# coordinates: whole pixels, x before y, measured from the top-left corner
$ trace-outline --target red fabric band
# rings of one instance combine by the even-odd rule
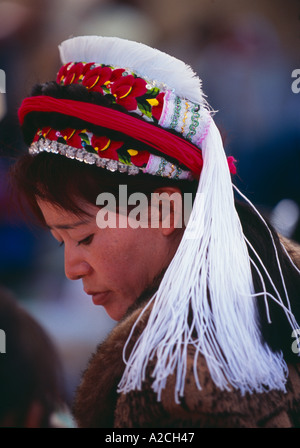
[[[201,150],[191,143],[167,131],[162,128],[156,127],[149,123],[118,111],[113,110],[102,106],[73,100],[61,99],[45,96],[37,96],[24,99],[18,111],[19,122],[22,126],[26,115],[32,112],[55,112],[81,119],[95,125],[101,126],[112,130],[121,132],[154,148],[164,155],[174,158],[187,167],[192,172],[195,177],[199,177],[203,163]]]

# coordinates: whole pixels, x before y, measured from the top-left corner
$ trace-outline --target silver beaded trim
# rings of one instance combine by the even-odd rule
[[[42,152],[46,152],[63,155],[69,158],[92,165],[97,165],[98,167],[105,168],[110,171],[113,172],[117,171],[131,175],[135,175],[139,173],[142,169],[136,166],[132,165],[127,165],[115,160],[98,157],[100,156],[95,153],[91,153],[87,151],[83,148],[76,148],[56,141],[52,141],[48,139],[40,139],[39,141],[33,142],[29,148],[29,152],[32,156]]]
[[[185,179],[192,180],[191,172],[183,170],[165,159],[151,154],[148,163],[146,167],[139,167],[132,164],[128,165],[115,160],[100,157],[98,154],[89,152],[82,148],[76,148],[59,142],[46,139],[41,139],[32,143],[29,148],[29,154],[36,155],[42,152],[46,152],[63,155],[69,158],[92,165],[95,165],[101,168],[105,168],[112,172],[118,171],[130,175],[136,175],[142,172],[163,177],[168,177],[174,179]]]

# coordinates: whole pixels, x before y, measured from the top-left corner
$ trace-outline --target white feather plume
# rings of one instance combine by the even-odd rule
[[[119,38],[112,37],[92,36],[77,36],[69,39],[61,43],[59,47],[61,60],[63,64],[70,62],[92,62],[105,64],[133,70],[135,72],[146,79],[166,84],[170,90],[174,90],[176,94],[181,97],[200,104],[204,102],[203,94],[201,86],[201,81],[192,68],[180,60],[161,51],[148,46],[144,44]]]

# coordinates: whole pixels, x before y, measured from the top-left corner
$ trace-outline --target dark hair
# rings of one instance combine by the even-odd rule
[[[36,156],[25,155],[16,162],[12,168],[11,172],[13,180],[13,186],[19,198],[19,204],[29,205],[30,210],[40,223],[44,222],[43,217],[36,201],[37,197],[49,202],[75,214],[79,215],[85,213],[80,204],[81,199],[96,206],[96,197],[103,192],[109,192],[118,198],[119,190],[119,185],[126,185],[128,194],[136,192],[143,192],[149,199],[152,192],[161,187],[170,185],[179,187],[182,193],[187,192],[195,193],[195,182],[171,180],[157,176],[141,174],[133,176],[118,172],[113,173],[105,169],[101,169],[95,165],[87,165],[79,161],[71,160],[64,156],[46,153],[41,153]]]
[[[44,409],[40,427],[48,427],[50,423],[49,416],[61,405],[63,385],[62,372],[59,357],[53,344],[48,335],[36,320],[20,305],[12,294],[5,289],[0,288],[0,328],[4,331],[6,343],[5,352],[0,355],[0,427],[5,421],[6,417],[11,416],[14,427],[23,427],[31,404],[36,401]]]
[[[247,204],[236,201],[236,207],[243,229],[244,235],[250,243],[253,248],[248,247],[249,255],[256,264],[259,269],[260,263],[254,251],[257,253],[272,279],[274,285],[273,287],[265,271],[260,268],[261,275],[266,287],[267,292],[276,297],[274,286],[282,298],[285,299],[285,293],[277,260],[278,256],[292,311],[300,326],[300,276],[296,268],[294,267],[295,261],[290,262],[294,255],[291,250],[289,255],[287,255],[288,251],[283,249],[282,244],[278,235],[269,222],[264,218],[268,228],[253,209]],[[259,321],[262,335],[264,339],[274,351],[282,350],[286,360],[290,362],[299,362],[299,358],[298,354],[293,352],[291,347],[294,340],[292,337],[292,330],[283,309],[271,298],[267,299],[271,323],[269,323],[266,308],[264,296],[259,296],[257,299],[259,314]],[[254,265],[251,265],[255,292],[258,293],[262,292],[262,282]],[[295,243],[296,251],[298,250],[297,258],[299,259],[300,251],[300,247]],[[283,300],[285,306],[288,308],[287,300]],[[275,245],[274,249],[273,240]]]
[[[43,223],[43,218],[36,202],[36,196],[40,197],[75,213],[83,213],[78,202],[79,197],[95,205],[97,195],[103,191],[108,191],[117,194],[119,185],[125,184],[128,188],[128,193],[139,191],[147,194],[164,185],[174,185],[181,189],[182,193],[189,192],[196,194],[197,182],[177,181],[149,175],[130,176],[120,173],[112,173],[94,166],[88,166],[81,162],[70,160],[65,157],[47,153],[43,153],[33,157],[28,155],[17,162],[13,170],[14,181],[19,191],[23,193],[30,205],[32,210]],[[243,203],[236,202],[236,206],[243,228],[246,237],[260,257],[271,276],[278,291],[284,296],[284,292],[272,239],[268,230],[256,213],[248,206]],[[263,337],[273,350],[283,350],[286,359],[293,360],[300,359],[291,351],[291,329],[283,310],[272,300],[268,299],[272,324],[268,323],[263,296],[258,298],[259,319]],[[51,95],[60,98],[68,98],[100,104],[110,107],[120,107],[111,103],[110,95],[103,96],[77,85],[59,86],[55,83],[49,83],[44,85],[36,87],[33,93]],[[300,302],[299,298],[300,284],[300,276],[283,250],[276,232],[269,226],[276,246],[293,311],[296,317],[300,322]],[[67,117],[59,114],[31,113],[26,117],[23,128],[25,142],[30,143],[37,128],[45,126],[49,126],[59,129],[66,127],[81,127],[83,123],[71,117]],[[261,281],[254,266],[252,266],[255,289],[257,293],[262,291]],[[269,293],[274,294],[273,287],[264,272],[261,272]],[[99,135],[108,131],[96,126],[92,131]],[[249,247],[249,252],[252,258],[259,264],[253,251]],[[83,127],[91,127],[85,122]]]

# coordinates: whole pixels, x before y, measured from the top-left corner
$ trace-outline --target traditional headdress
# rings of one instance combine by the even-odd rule
[[[258,255],[255,260],[249,258],[248,246],[255,252],[245,237],[234,204],[234,192],[230,174],[235,172],[233,158],[226,158],[220,134],[213,120],[213,114],[202,92],[200,80],[188,65],[170,56],[144,45],[117,38],[90,36],[70,39],[61,44],[60,51],[63,66],[57,75],[57,82],[64,85],[76,83],[110,97],[113,102],[125,107],[128,113],[86,102],[38,96],[25,99],[19,111],[20,123],[32,111],[56,112],[80,118],[86,122],[120,132],[147,145],[149,151],[126,146],[123,141],[113,141],[108,137],[95,135],[87,129],[67,129],[58,131],[50,128],[39,129],[29,150],[33,155],[45,151],[62,154],[68,157],[114,171],[118,170],[129,174],[146,173],[178,179],[199,179],[198,191],[188,223],[177,251],[157,291],[145,309],[152,304],[152,308],[147,325],[127,359],[124,347],[125,370],[118,391],[125,392],[141,388],[148,361],[157,356],[156,366],[153,372],[153,388],[158,394],[158,399],[169,375],[176,373],[175,400],[184,393],[187,348],[190,343],[195,347],[195,381],[201,390],[197,372],[197,355],[204,356],[213,381],[221,389],[238,388],[242,393],[274,389],[285,390],[287,367],[281,353],[275,353],[262,341],[257,319],[256,296],[251,271],[251,263],[260,275],[266,305],[268,296],[282,306],[293,331],[299,327],[290,309],[288,296],[281,297],[274,285],[274,295],[267,293],[260,272],[264,272],[273,283]],[[188,321],[192,309],[192,322]],[[177,135],[168,131],[175,130]]]

